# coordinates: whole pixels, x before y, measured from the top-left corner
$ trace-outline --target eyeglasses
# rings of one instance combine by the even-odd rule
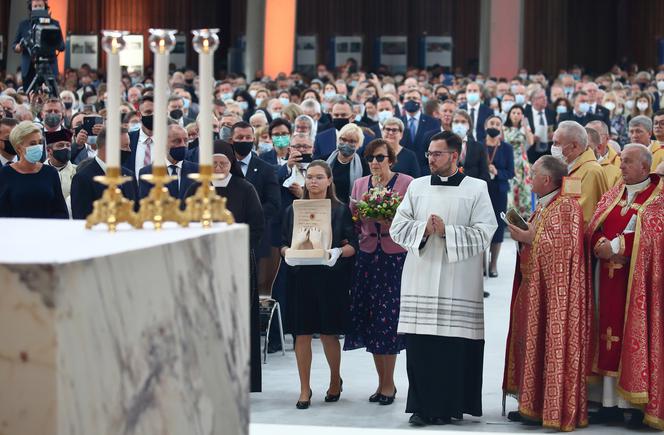
[[[291,149],[292,148],[299,151],[311,149],[311,145],[303,144],[299,144],[301,145],[291,145]]]
[[[393,128],[385,127],[384,126],[383,131],[386,133],[394,134],[402,132],[401,131],[401,129],[397,128]]]
[[[371,155],[367,157],[366,158],[366,159],[368,163],[372,163],[375,159],[378,163],[382,163],[386,158],[389,158],[389,156],[383,155]]]
[[[282,133],[276,132],[271,134],[274,137],[289,136],[290,134],[291,133],[285,132],[280,132]]]
[[[359,142],[357,139],[350,138],[346,137],[341,137],[339,138],[340,142],[343,142],[351,144],[355,144]]]
[[[656,126],[664,127],[664,120],[659,120],[661,121],[657,121],[653,122],[653,125]]]
[[[457,151],[434,151],[432,152],[425,152],[425,157],[428,158],[434,158],[436,159],[440,157],[444,154],[450,154],[455,152]]]

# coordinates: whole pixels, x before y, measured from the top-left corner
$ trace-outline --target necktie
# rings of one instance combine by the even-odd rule
[[[240,161],[242,171],[245,176],[246,176],[248,167],[246,162],[242,161]]]
[[[539,125],[541,126],[545,126],[544,115],[544,111],[540,111],[539,114],[540,118],[539,121]]]
[[[417,128],[416,123],[416,119],[413,117],[411,117],[409,121],[409,129],[411,137],[411,140],[414,142],[416,134]]]
[[[175,179],[177,180],[174,180],[168,184],[168,190],[171,196],[175,197],[176,199],[179,195],[178,196],[179,186],[179,179]],[[177,165],[169,165],[168,167],[170,171],[170,175],[173,176],[177,177],[178,173],[178,169]]]
[[[148,137],[145,142],[146,147],[144,157],[143,166],[147,166],[151,164],[152,163],[151,154],[151,148],[152,138]]]
[[[476,125],[477,123],[475,119],[475,108],[471,108],[470,116],[472,121],[473,129],[473,137],[476,138],[476,134],[475,134],[477,126],[476,128]]]
[[[591,105],[589,109],[589,114],[593,115],[594,113],[594,109]]]

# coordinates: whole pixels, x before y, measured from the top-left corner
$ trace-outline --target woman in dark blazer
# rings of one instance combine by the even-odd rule
[[[462,109],[458,109],[453,113],[452,126],[453,132],[459,136],[463,142],[461,155],[459,157],[459,167],[464,175],[484,180],[488,182],[490,179],[488,168],[487,154],[484,146],[473,139],[472,135],[473,127],[473,122],[468,112]]]
[[[488,191],[499,227],[494,234],[490,250],[491,254],[489,272],[489,277],[497,277],[497,261],[504,235],[505,224],[500,215],[507,210],[507,201],[510,188],[510,180],[515,176],[514,163],[514,153],[511,145],[501,140],[502,122],[501,118],[495,115],[487,118],[485,122],[486,137],[485,142],[490,178],[488,185]]]
[[[324,265],[302,266],[288,266],[287,277],[288,299],[288,318],[292,331],[296,337],[295,350],[300,381],[300,396],[296,406],[299,410],[309,408],[311,397],[310,377],[312,356],[311,345],[313,334],[319,334],[330,369],[330,383],[325,399],[326,403],[339,401],[342,389],[342,382],[340,374],[341,348],[338,336],[346,333],[349,321],[349,294],[352,278],[352,272],[355,254],[359,248],[350,209],[336,198],[332,176],[332,171],[327,163],[321,160],[316,160],[307,167],[303,199],[331,199],[332,249],[328,250],[330,260]],[[291,244],[293,233],[293,206],[289,206],[285,212],[283,227],[283,245],[281,251],[283,257]],[[304,239],[311,237],[310,233],[302,235]]]

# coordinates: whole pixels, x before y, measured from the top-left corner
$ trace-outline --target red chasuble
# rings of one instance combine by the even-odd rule
[[[600,202],[586,233],[588,252],[592,253],[593,248],[602,235],[608,239],[621,236],[621,254],[629,258],[629,263],[620,269],[604,260],[600,260],[599,281],[599,309],[597,346],[594,365],[596,373],[618,377],[618,391],[626,399],[636,405],[644,405],[645,423],[660,430],[664,429],[664,224],[664,202],[663,185],[658,176],[651,174],[651,185],[637,196],[627,209],[625,185],[621,183],[606,193]],[[632,216],[636,216],[635,232],[629,234],[622,234]]]
[[[565,431],[587,425],[587,379],[590,364],[589,360],[592,318],[592,292],[587,284],[583,237],[583,211],[577,200],[559,194],[546,208],[536,210],[531,220],[536,226],[536,236],[532,245],[524,245],[519,256],[513,291],[503,386],[504,392],[517,396],[520,414],[542,422],[543,426]]]

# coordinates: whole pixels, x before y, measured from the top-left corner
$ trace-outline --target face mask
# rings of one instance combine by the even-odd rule
[[[580,113],[584,114],[588,112],[590,108],[590,107],[589,103],[580,103],[578,109]]]
[[[220,98],[222,101],[231,100],[233,98],[233,94],[231,93],[222,93],[220,97]]]
[[[140,122],[136,122],[131,124],[128,130],[130,132],[134,132],[140,130],[141,124],[140,126]]]
[[[404,105],[405,110],[409,113],[415,113],[419,111],[420,107],[420,103],[416,101],[412,100],[408,100]]]
[[[621,115],[623,112],[623,108],[621,107],[619,107],[615,109],[614,114],[619,115]]]
[[[568,94],[572,94],[574,92],[574,88],[572,87],[565,87],[564,90],[565,93]]]
[[[452,126],[452,132],[461,138],[461,139],[465,138],[468,132],[469,128],[466,124],[458,123],[454,123]]]
[[[132,153],[129,151],[122,150],[120,151],[121,155],[121,163],[124,164],[130,159]]]
[[[562,114],[567,112],[567,107],[563,105],[560,105],[556,107],[556,111],[558,114]]]
[[[273,136],[272,139],[274,146],[281,149],[288,147],[290,144],[290,136],[286,135],[282,136]]]
[[[604,106],[611,112],[613,112],[616,106],[615,107],[615,103],[611,102],[606,102]]]
[[[234,150],[237,154],[243,158],[248,155],[251,151],[253,147],[253,142],[247,142],[249,141],[245,142],[234,142],[233,145]]]
[[[500,130],[496,128],[487,128],[486,131],[487,135],[492,138],[495,138],[499,136],[500,134]]]
[[[355,116],[355,122],[357,123],[361,122],[362,118],[362,115],[359,114]]]
[[[523,105],[524,104],[526,100],[524,95],[522,94],[516,94],[515,97],[515,103],[519,105]]]
[[[345,157],[349,157],[353,155],[355,153],[355,149],[353,145],[346,143],[339,143],[337,146],[339,153]]]
[[[273,147],[274,146],[270,143],[259,143],[258,146],[258,150],[259,154],[267,153],[268,152],[272,151]]]
[[[97,141],[97,136],[88,136],[87,143],[91,145],[96,145]]]
[[[257,92],[258,91],[251,89],[253,90],[249,90],[249,94],[255,99]]]
[[[626,108],[630,111],[632,111],[634,107],[634,103],[635,104],[633,100],[627,100],[625,103]]]
[[[291,101],[287,98],[285,97],[281,97],[278,99],[282,106],[287,106],[290,102]]]
[[[657,87],[660,92],[664,92],[664,80],[662,80],[657,82]]]
[[[324,93],[324,97],[327,99],[331,99],[335,97],[337,95],[335,91],[327,91]]]
[[[239,102],[239,107],[244,111],[246,111],[249,107],[248,102],[244,101],[240,101],[242,102]]]
[[[169,113],[169,117],[172,119],[177,121],[183,117],[183,111],[179,109],[175,109]]]
[[[646,102],[638,102],[636,105],[639,111],[644,112],[648,107],[648,103]]]
[[[555,146],[555,145],[551,147],[551,154],[552,156],[561,160],[564,162],[565,162],[565,158],[563,154],[562,149],[560,146]]]
[[[55,127],[59,126],[62,121],[62,115],[53,113],[49,113],[45,115],[44,120],[45,125],[51,128],[55,128]]]
[[[34,145],[26,148],[25,159],[29,162],[34,164],[40,161],[42,157],[43,153],[43,149],[42,145]]]
[[[146,129],[151,131],[153,128],[153,123],[154,119],[153,115],[143,115],[141,119],[141,121],[143,125]]]
[[[276,119],[281,118],[281,112],[270,112],[270,114],[273,120]]]
[[[187,83],[189,85],[193,84],[194,80],[195,79],[185,79],[185,83]]]
[[[9,140],[4,140],[4,152],[11,155],[16,155],[16,152],[13,146]]]
[[[68,110],[72,109],[73,105],[73,102],[64,102],[64,106],[66,110]]]
[[[519,76],[522,80],[526,80],[528,76],[526,75],[528,74],[523,73],[521,74],[519,74]]]
[[[229,127],[225,126],[220,129],[219,136],[220,139],[223,140],[227,141],[231,136],[231,130]]]
[[[490,101],[490,105],[498,105],[498,99],[494,97]]]
[[[59,162],[65,164],[70,161],[71,155],[71,151],[68,147],[63,149],[55,150],[53,152],[53,157]]]
[[[473,105],[477,104],[480,100],[480,98],[479,93],[475,92],[470,92],[466,94],[466,96],[468,104]]]
[[[438,100],[442,102],[446,101],[449,97],[448,94],[441,94],[438,96]]]
[[[378,123],[379,121],[382,125],[383,124],[390,118],[394,116],[392,111],[388,110],[383,110],[378,113]]]
[[[507,113],[512,108],[515,103],[511,101],[506,101],[502,102],[502,108],[503,112]]]
[[[185,98],[183,99],[184,109],[187,110],[188,110],[190,106],[191,102],[189,99]]]
[[[422,96],[422,104],[424,104],[430,99],[427,96]]]
[[[178,147],[172,148],[169,150],[169,154],[171,158],[177,162],[184,160],[186,154],[187,148],[187,147],[182,146],[184,147]]]
[[[259,106],[262,104],[263,100],[263,98],[259,98],[261,97],[255,99],[256,105]]]
[[[334,126],[337,131],[340,131],[341,129],[342,128],[349,123],[349,120],[345,118],[334,118],[332,121]]]

